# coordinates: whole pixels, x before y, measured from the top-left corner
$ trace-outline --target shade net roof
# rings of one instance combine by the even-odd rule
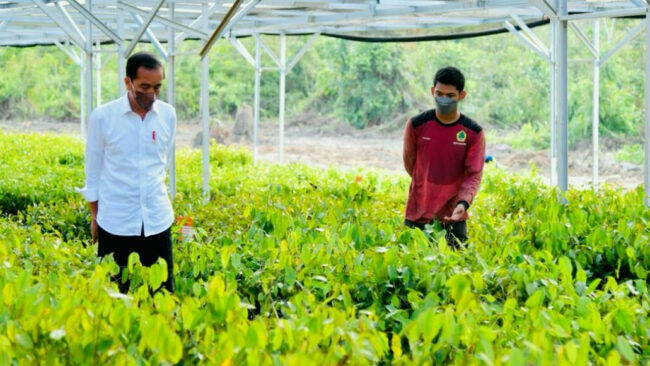
[[[457,1],[425,0],[244,0],[233,14],[221,35],[228,37],[241,37],[256,34],[332,34],[370,37],[403,36],[449,31],[458,27],[472,31],[498,27],[503,28],[506,21],[513,23],[514,18],[527,22],[539,22],[545,18],[545,9],[554,0],[463,0]],[[86,44],[87,23],[93,24],[92,42],[129,42],[141,33],[143,40],[167,41],[173,28],[177,42],[187,38],[207,40],[233,6],[235,0],[161,0],[2,0],[0,4],[0,46],[26,46],[44,44],[68,43],[81,47]],[[568,14],[599,13],[605,16],[631,16],[645,14],[646,0],[568,1]]]

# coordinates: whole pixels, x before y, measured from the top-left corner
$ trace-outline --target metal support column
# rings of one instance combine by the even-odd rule
[[[256,165],[258,161],[258,129],[259,125],[260,105],[260,91],[261,67],[261,46],[259,38],[260,37],[256,37],[255,50],[255,76],[254,99],[254,147],[253,151],[254,159],[254,164]]]
[[[205,202],[209,201],[210,197],[209,180],[210,182],[209,149],[210,142],[209,123],[209,96],[208,92],[209,82],[209,56],[205,55],[202,59],[201,64],[202,68],[201,77],[200,106],[201,110],[203,131],[202,145],[203,151],[203,191]],[[207,32],[208,28],[208,21],[207,17],[203,17],[202,22],[202,30]],[[208,8],[207,4],[203,3],[203,13],[207,12]]]
[[[118,93],[121,98],[126,92],[126,87],[124,81],[126,75],[125,64],[125,51],[124,42],[117,44],[117,52],[118,84]],[[125,15],[122,11],[120,7],[116,7],[117,17],[118,36],[124,41],[124,17]]]
[[[87,19],[86,36],[86,48],[85,71],[85,81],[86,85],[85,90],[85,114],[86,112],[85,120],[87,124],[89,121],[89,117],[93,109],[93,52],[92,29],[92,23]],[[92,0],[86,0],[86,6],[88,11],[92,13]],[[87,133],[85,124],[81,126],[82,132],[82,138],[85,140]]]
[[[101,89],[102,85],[101,80],[101,71],[102,67],[100,47],[101,47],[99,39],[95,43],[96,54],[94,55],[96,79],[95,85],[96,87],[96,106],[100,106],[102,102]]]
[[[80,135],[83,139],[85,135],[85,126],[87,122],[87,118],[85,92],[86,83],[85,76],[86,74],[85,69],[85,65],[86,59],[82,58],[79,63],[80,71],[80,131]]]
[[[646,10],[646,28],[645,53],[646,51],[645,64],[646,79],[645,86],[645,105],[646,109],[645,118],[645,149],[644,172],[645,205],[650,208],[650,8]]]
[[[280,39],[281,43],[280,60],[280,89],[279,112],[279,163],[282,164],[283,162],[284,136],[285,118],[285,108],[286,76],[286,68],[287,64],[286,59],[286,36],[283,32]]]
[[[550,59],[551,59],[549,72],[550,80],[550,163],[550,185],[553,187],[557,186],[557,103],[557,95],[556,91],[557,73],[557,57],[556,40],[557,20],[551,20]]]
[[[593,66],[593,82],[592,105],[592,152],[593,156],[592,171],[592,183],[593,189],[598,190],[599,184],[599,89],[600,57],[594,57]],[[599,38],[600,22],[597,18],[594,22],[593,33],[593,47],[597,54],[599,54]]]
[[[167,70],[168,80],[167,84],[168,92],[168,102],[172,107],[176,108],[175,97],[175,31],[173,27],[169,27],[168,50],[168,65]],[[172,152],[170,156],[170,161],[168,162],[169,172],[169,191],[172,199],[174,199],[176,192],[176,172],[175,149],[175,135],[172,143]],[[169,16],[171,21],[174,21],[175,15],[175,2],[169,2]]]
[[[558,180],[558,188],[563,196],[568,188],[568,63],[567,40],[568,20],[559,20],[556,24],[556,36],[557,76],[557,82],[556,86],[558,102],[557,150],[558,166],[558,170],[557,174]],[[567,0],[559,0],[559,17],[568,15]],[[560,197],[562,201],[565,201],[564,197]]]

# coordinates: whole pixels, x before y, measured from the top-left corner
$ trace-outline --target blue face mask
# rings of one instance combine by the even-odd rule
[[[452,98],[445,96],[435,96],[435,101],[437,108],[438,112],[442,114],[450,114],[455,111],[457,107],[458,101]]]

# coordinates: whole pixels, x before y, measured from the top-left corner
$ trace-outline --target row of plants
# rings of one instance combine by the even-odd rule
[[[254,165],[248,152],[211,145],[210,201],[205,202],[201,190],[201,157],[198,151],[185,150],[178,153],[178,194],[174,202],[176,214],[193,219],[197,235],[174,243],[174,274],[161,262],[147,269],[134,254],[122,276],[130,278],[130,292],[122,295],[110,278],[120,271],[111,258],[99,260],[90,239],[86,203],[71,187],[83,185],[83,144],[63,135],[0,134],[0,195],[25,193],[30,199],[17,206],[10,197],[1,199],[0,238],[0,364],[102,364],[335,365],[394,364],[583,365],[646,364],[650,359],[650,297],[647,284],[650,277],[650,211],[642,204],[643,190],[622,191],[609,188],[567,192],[565,205],[558,202],[556,191],[541,184],[534,176],[513,176],[488,165],[479,196],[472,207],[467,248],[455,251],[446,244],[443,232],[435,225],[424,231],[408,229],[401,224],[408,183],[406,176],[368,169],[349,170],[319,169],[302,165]],[[169,274],[175,276],[177,292],[155,291]]]

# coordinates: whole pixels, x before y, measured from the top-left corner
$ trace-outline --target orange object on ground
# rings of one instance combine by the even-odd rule
[[[179,235],[178,239],[182,241],[184,240],[184,236],[188,236],[189,237],[192,233],[193,235],[193,218],[190,216],[182,217],[184,216],[178,216],[176,222],[176,224],[180,226],[179,227],[178,231]]]

